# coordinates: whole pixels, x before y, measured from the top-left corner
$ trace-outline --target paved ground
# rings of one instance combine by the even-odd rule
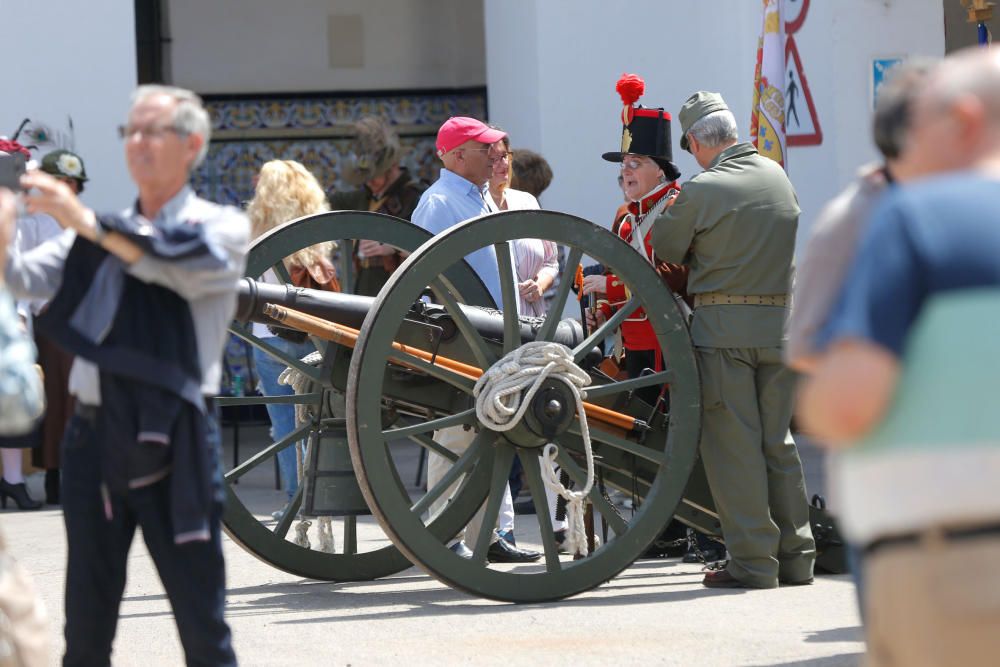
[[[852,586],[845,576],[821,576],[813,586],[763,591],[711,591],[700,586],[700,568],[673,560],[641,561],[598,589],[558,603],[517,605],[485,601],[451,590],[414,568],[377,582],[334,584],[305,580],[284,573],[255,559],[226,537],[229,588],[227,613],[239,658],[245,665],[379,665],[404,661],[409,665],[535,665],[590,664],[715,666],[786,665],[840,666],[856,664],[863,648]],[[113,659],[116,665],[181,665],[183,660],[168,604],[144,546],[138,539],[130,557],[130,572]],[[62,597],[65,544],[60,511],[47,509],[36,513],[3,512],[0,524],[12,551],[34,575],[39,593],[50,609],[54,665],[61,651]],[[280,500],[269,469],[241,483],[241,492],[263,508]],[[806,447],[804,455],[811,490],[821,486],[819,458]],[[244,433],[241,460],[253,453],[256,438],[252,429]],[[30,480],[40,496],[40,478]]]

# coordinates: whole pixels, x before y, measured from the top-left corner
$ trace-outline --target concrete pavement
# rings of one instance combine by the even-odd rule
[[[863,647],[853,588],[847,576],[821,576],[813,586],[761,591],[719,591],[702,588],[700,567],[671,560],[641,561],[598,589],[558,603],[513,605],[474,598],[446,587],[416,568],[377,582],[333,583],[302,580],[259,561],[225,537],[228,572],[228,615],[239,660],[245,665],[376,665],[404,662],[408,665],[550,665],[577,664],[739,666],[766,665],[856,666]],[[113,658],[115,664],[147,667],[184,664],[168,602],[141,539],[136,540],[130,558],[130,571]],[[62,651],[62,594],[64,579],[65,539],[59,509],[37,512],[2,512],[0,522],[10,549],[35,578],[38,592],[49,608],[54,665]],[[255,491],[248,481],[240,492],[274,498],[273,479],[262,474]],[[40,497],[40,478],[29,480]]]

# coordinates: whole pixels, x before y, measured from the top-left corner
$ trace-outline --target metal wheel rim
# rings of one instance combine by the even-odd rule
[[[277,568],[295,575],[313,579],[335,581],[366,581],[394,574],[411,566],[411,562],[392,544],[374,550],[350,554],[322,552],[301,547],[276,534],[245,506],[233,489],[230,470],[224,476],[226,499],[222,525],[227,534],[246,551]],[[267,232],[251,244],[244,275],[255,279],[284,258],[301,249],[324,241],[365,238],[387,243],[407,252],[415,250],[432,236],[427,231],[407,221],[383,214],[351,211],[336,211],[308,216],[291,221]],[[470,303],[492,303],[485,288],[468,267],[458,266],[455,280],[465,285],[465,294]],[[229,330],[254,345],[254,336],[235,321]],[[256,465],[266,465],[274,456],[269,456]],[[326,399],[315,399],[317,406]]]
[[[545,211],[516,211],[484,216],[449,229],[409,257],[390,279],[363,324],[361,340],[352,359],[348,397],[348,437],[357,472],[370,507],[400,550],[441,582],[473,594],[504,601],[533,602],[558,599],[594,588],[624,570],[660,532],[678,504],[695,460],[700,427],[701,408],[697,366],[682,315],[652,267],[636,258],[631,247],[605,229],[574,216]],[[636,295],[648,313],[670,369],[688,381],[670,395],[673,408],[669,433],[670,448],[659,467],[642,506],[622,534],[587,559],[560,563],[557,570],[534,574],[503,571],[460,558],[446,548],[439,536],[410,511],[409,498],[404,498],[386,481],[390,476],[381,429],[376,428],[379,411],[374,397],[381,396],[382,375],[371,371],[387,364],[389,346],[398,321],[425,284],[430,282],[443,266],[487,245],[506,242],[518,238],[543,238],[571,247],[571,258],[579,258],[584,248],[590,257],[619,269],[618,274],[629,285],[661,286]],[[478,467],[451,504],[477,507],[488,494],[490,471]],[[576,267],[569,261],[562,280],[571,280]],[[548,553],[544,562],[550,567]]]

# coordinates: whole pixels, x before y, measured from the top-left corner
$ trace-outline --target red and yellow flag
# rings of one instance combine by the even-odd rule
[[[784,167],[788,164],[785,131],[785,34],[782,13],[782,0],[761,0],[763,8],[763,22],[757,50],[750,136],[760,154],[773,159]]]

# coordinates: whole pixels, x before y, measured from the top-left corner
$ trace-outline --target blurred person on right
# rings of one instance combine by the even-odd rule
[[[786,363],[795,370],[808,374],[814,370],[821,356],[815,349],[815,339],[830,316],[835,300],[848,276],[848,270],[856,254],[859,241],[868,225],[872,211],[884,195],[897,183],[910,181],[921,169],[913,160],[907,137],[911,123],[913,103],[931,71],[931,61],[917,61],[899,66],[880,90],[873,120],[873,137],[884,162],[863,167],[855,181],[823,208],[814,225],[797,272],[788,326],[788,338],[784,351]],[[863,552],[850,542],[847,546],[848,565],[856,586],[859,605],[863,614]],[[835,465],[828,460],[828,467]]]
[[[1000,517],[1000,423],[994,386],[1000,367],[995,341],[1000,324],[1000,198],[1000,53],[977,49],[952,56],[935,69],[915,102],[909,148],[924,174],[955,171],[896,189],[878,208],[829,322],[819,336],[817,346],[823,356],[801,390],[798,412],[803,425],[833,447],[842,448],[837,474],[843,532],[865,548],[866,612],[869,667],[986,664],[1000,654]]]

